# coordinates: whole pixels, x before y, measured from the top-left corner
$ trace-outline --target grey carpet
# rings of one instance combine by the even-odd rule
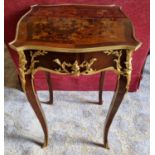
[[[109,134],[109,142],[110,150],[107,150],[101,147],[103,140],[103,128],[104,122],[113,93],[111,92],[103,92],[104,101],[103,105],[92,104],[92,102],[96,102],[98,98],[98,92],[90,92],[54,91],[54,105],[42,105],[47,119],[49,132],[49,146],[43,149],[34,142],[36,141],[43,142],[43,133],[39,123],[26,98],[24,94],[18,90],[5,87],[5,155],[149,155],[149,76],[149,56],[148,58],[145,67],[142,81],[139,90],[134,93],[128,93],[125,97],[119,110],[111,126]],[[42,100],[47,100],[49,94],[45,91],[38,94]]]

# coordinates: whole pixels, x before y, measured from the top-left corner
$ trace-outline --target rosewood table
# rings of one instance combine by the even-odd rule
[[[111,70],[117,74],[118,78],[117,86],[106,118],[104,130],[103,147],[108,148],[108,132],[113,119],[129,86],[132,68],[131,60],[133,51],[140,47],[141,43],[136,40],[133,33],[133,28],[131,22],[123,12],[119,6],[112,5],[108,6],[98,5],[99,6],[83,5],[36,5],[31,7],[30,11],[25,14],[19,21],[17,25],[16,36],[14,41],[10,43],[11,47],[19,53],[19,68],[22,87],[35,113],[41,124],[44,134],[44,140],[43,147],[48,146],[48,130],[44,114],[35,89],[34,84],[34,74],[38,71],[42,70],[46,73],[49,86],[50,96],[50,100],[48,103],[52,104],[53,100],[52,82],[50,78],[50,73],[56,73],[62,75],[72,74],[76,76],[100,73],[99,100],[99,104],[102,104],[102,90],[104,71]]]

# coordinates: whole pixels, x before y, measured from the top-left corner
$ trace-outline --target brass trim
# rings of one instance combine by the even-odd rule
[[[55,69],[56,72],[65,73],[71,73],[71,74],[79,76],[80,74],[84,73],[88,74],[95,71],[95,69],[94,71],[91,67],[93,64],[97,59],[95,58],[90,59],[90,60],[88,63],[85,59],[80,65],[76,59],[75,62],[73,64],[65,62],[66,61],[62,62],[57,58],[58,59],[54,59],[53,62],[54,62],[60,66],[58,69]],[[66,67],[68,67],[72,70],[70,72]],[[85,68],[85,70],[81,71],[79,71],[83,68]]]
[[[51,73],[54,73],[60,75],[72,75],[69,73],[63,73],[57,72],[57,71],[42,67],[38,67],[34,70],[33,70],[32,74],[34,75],[36,72],[40,70],[41,71],[47,71]],[[90,73],[89,74],[85,73],[81,73],[80,75],[91,75],[99,73],[105,71],[109,70],[110,72],[110,70],[116,72],[114,73],[118,73],[116,69],[113,67],[106,67],[108,68],[104,68],[99,70],[93,71]]]
[[[80,4],[76,3],[64,3],[60,4],[50,4],[52,5],[48,4],[47,5],[45,4],[39,4],[31,5],[31,7],[42,6],[48,7],[49,6],[78,6],[76,5],[83,6],[91,6],[100,7],[98,6],[104,7],[102,6],[112,7],[116,6],[120,8],[122,7],[120,6],[115,4],[107,5],[99,4],[101,5],[93,4],[94,5],[90,4],[82,4],[78,3]]]
[[[128,91],[129,87],[131,78],[132,66],[132,61],[131,63],[132,59],[132,53],[134,53],[130,50],[128,53],[126,50],[126,59],[125,64],[126,68],[123,70],[121,72],[122,75],[127,77],[127,83],[126,88]]]
[[[109,50],[103,51],[105,54],[110,55],[114,55],[117,57],[112,61],[116,62],[116,68],[119,73],[121,73],[121,70],[122,68],[120,64],[120,60],[122,55],[123,50],[121,49],[117,50]]]
[[[104,51],[104,53],[108,55],[112,54],[116,56],[117,58],[113,60],[116,62],[116,70],[117,70],[119,75],[118,80],[121,74],[122,75],[127,77],[127,82],[126,89],[128,90],[131,78],[132,66],[132,62],[131,64],[132,59],[132,55],[133,51],[130,49],[131,50],[127,49],[124,50],[126,53],[126,61],[124,62],[125,64],[125,68],[122,68],[121,63],[120,65],[121,61],[121,58],[123,50],[121,49],[122,50],[115,50],[111,51],[111,50]]]
[[[110,149],[108,143],[106,143],[106,145],[105,143],[103,147],[109,150]]]
[[[39,63],[39,60],[35,60],[36,57],[39,56],[44,55],[48,53],[48,51],[38,50],[39,51],[35,51],[33,55],[33,51],[30,51],[31,60],[31,64],[30,67],[26,72],[26,74],[30,74],[35,68],[35,63]]]
[[[27,62],[24,52],[25,51],[20,51],[19,53],[18,51],[19,59],[19,64],[20,78],[23,90],[25,93],[25,82],[26,84],[25,77],[25,73],[26,69],[25,64],[26,66]]]
[[[105,50],[109,50],[124,49],[129,49],[133,50],[133,51],[138,49],[141,45],[140,43],[137,47],[136,45],[136,47],[131,45],[122,45],[106,46],[97,47],[85,48],[64,48],[50,47],[46,46],[32,45],[27,45],[16,47],[13,45],[14,41],[10,43],[9,42],[10,47],[15,50],[18,51],[30,49],[33,50],[33,49],[36,50],[45,50],[51,52],[57,52],[72,53],[80,53],[95,52]]]

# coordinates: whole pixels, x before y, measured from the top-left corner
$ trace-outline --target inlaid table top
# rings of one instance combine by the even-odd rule
[[[16,35],[16,39],[10,44],[16,49],[26,49],[29,47],[36,49],[41,47],[49,50],[56,51],[66,52],[70,51],[74,52],[91,51],[98,51],[102,49],[113,48],[111,49],[122,48],[134,48],[138,47],[139,43],[134,37],[132,25],[130,21],[127,17],[122,11],[120,7],[115,5],[107,6],[97,5],[99,6],[79,5],[36,5],[31,7],[31,10],[27,14],[22,17],[18,23]]]

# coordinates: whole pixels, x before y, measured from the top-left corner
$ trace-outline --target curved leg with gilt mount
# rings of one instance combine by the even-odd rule
[[[104,132],[104,140],[103,138],[104,144],[104,148],[105,148],[109,149],[108,142],[108,134],[110,126],[117,111],[123,99],[125,94],[128,90],[129,85],[131,77],[131,52],[127,52],[122,53],[120,59],[117,63],[119,63],[119,65],[117,67],[119,66],[120,67],[116,69],[119,70],[120,70],[117,82],[117,86],[116,91],[114,94],[109,110],[105,121]]]
[[[100,105],[103,104],[102,97],[103,90],[104,78],[105,72],[101,72],[100,74],[99,87],[99,103]]]
[[[111,104],[106,118],[104,130],[104,147],[108,149],[109,149],[108,142],[108,134],[110,126],[117,111],[120,105],[125,94],[127,90],[126,87],[127,83],[127,79],[126,76],[120,75],[120,77],[118,81],[117,88],[117,89],[113,97],[112,102]]]
[[[25,92],[27,96],[28,100],[30,103],[37,117],[40,122],[41,125],[44,132],[44,142],[42,146],[42,147],[46,147],[48,144],[48,131],[46,121],[43,110],[42,109],[41,104],[40,104],[37,96],[35,92],[34,91],[33,86],[33,82],[32,75],[30,74],[26,74],[25,77],[25,82],[26,80],[25,87]]]

